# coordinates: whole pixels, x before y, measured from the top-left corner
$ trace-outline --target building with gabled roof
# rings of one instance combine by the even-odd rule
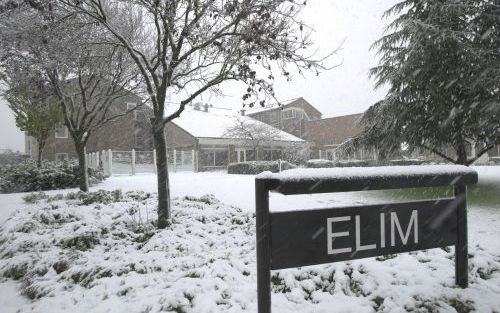
[[[305,131],[305,124],[310,121],[322,119],[322,113],[303,98],[301,97],[283,103],[270,105],[265,107],[253,108],[244,111],[246,115],[294,135],[304,139]]]
[[[345,154],[337,149],[341,144],[347,141],[360,133],[361,129],[359,124],[363,116],[363,113],[356,113],[358,114],[353,114],[322,119],[308,122],[305,125],[305,134],[304,138],[314,146],[318,158],[333,160],[344,159],[344,158],[351,159],[366,159],[368,155],[372,158],[373,154],[361,150]]]
[[[167,124],[165,131],[168,149],[174,149],[176,154],[175,159],[186,158],[188,163],[193,162],[196,171],[204,171],[218,169],[225,169],[229,163],[233,163],[258,160],[275,160],[283,158],[283,151],[297,145],[305,145],[306,143],[303,139],[247,116],[238,115],[234,111],[214,108],[207,105],[203,106],[196,105],[187,108],[180,116]],[[247,137],[239,136],[230,130],[242,123],[273,135],[270,139],[260,142],[258,146]]]

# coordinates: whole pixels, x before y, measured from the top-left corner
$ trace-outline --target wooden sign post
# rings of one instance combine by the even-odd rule
[[[256,198],[256,218],[258,313],[271,313],[270,271],[274,270],[364,258],[455,245],[455,262],[456,284],[465,289],[468,284],[466,185],[477,183],[477,172],[463,166],[410,166],[404,167],[310,169],[291,170],[276,174],[266,173],[257,176],[255,188]],[[269,191],[289,195],[409,188],[439,186],[454,186],[454,198],[348,207],[270,212],[269,205]]]

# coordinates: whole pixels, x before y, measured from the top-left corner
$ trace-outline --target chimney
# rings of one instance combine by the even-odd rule
[[[200,109],[200,103],[194,103],[194,110],[195,110],[199,111]]]
[[[204,105],[204,111],[207,112],[208,112],[209,105],[206,103]]]
[[[246,115],[246,111],[247,110],[243,109],[241,111],[240,109],[241,116],[245,116]]]

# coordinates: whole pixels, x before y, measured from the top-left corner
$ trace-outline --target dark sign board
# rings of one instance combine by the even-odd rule
[[[456,202],[451,199],[444,199],[436,201],[424,201],[378,205],[297,211],[271,213],[270,219],[271,225],[271,269],[280,269],[349,260],[419,250],[454,245],[456,241]]]
[[[364,258],[455,245],[455,262],[456,284],[464,288],[468,286],[467,269],[467,238],[466,185],[477,183],[477,173],[470,169],[462,166],[440,168],[420,166],[401,169],[403,174],[391,168],[395,175],[385,173],[383,168],[359,170],[353,174],[349,169],[332,169],[332,178],[322,172],[317,178],[313,175],[316,171],[304,172],[304,180],[294,175],[275,174],[256,177],[257,276],[259,313],[271,313],[270,270],[274,270]],[[456,194],[454,198],[360,206],[306,210],[292,210],[280,212],[269,212],[269,191],[278,192],[285,195],[351,191],[443,186],[453,186]],[[369,176],[371,172],[384,174]],[[344,170],[346,178],[341,177]]]

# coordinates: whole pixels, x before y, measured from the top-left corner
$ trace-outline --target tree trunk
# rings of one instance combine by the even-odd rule
[[[88,192],[89,190],[89,183],[87,165],[87,159],[85,153],[85,144],[78,144],[75,139],[75,146],[78,157],[78,164],[79,170],[78,168],[79,180],[79,186],[80,190],[84,192]]]
[[[466,148],[465,141],[461,139],[462,140],[459,140],[457,147],[457,164],[469,166],[468,161]]]
[[[158,228],[162,229],[170,225],[171,213],[170,193],[168,172],[167,149],[163,123],[162,121],[153,122],[153,135],[157,161],[157,173],[158,207],[157,211],[158,215]]]
[[[41,167],[42,159],[42,155],[44,148],[45,144],[45,140],[39,139],[38,141],[37,139],[38,145],[37,163],[37,167],[39,168]]]

